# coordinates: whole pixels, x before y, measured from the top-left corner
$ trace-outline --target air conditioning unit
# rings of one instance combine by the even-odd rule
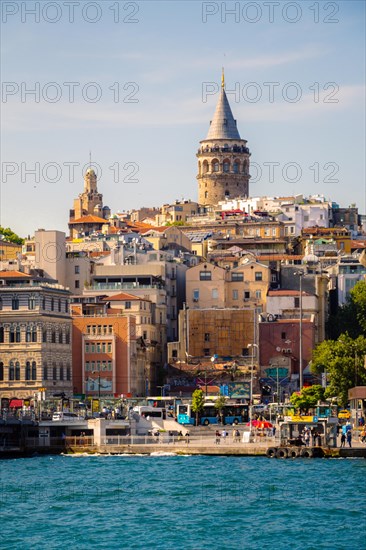
[[[197,302],[196,303],[200,300],[198,298],[195,298],[194,297],[193,302]]]

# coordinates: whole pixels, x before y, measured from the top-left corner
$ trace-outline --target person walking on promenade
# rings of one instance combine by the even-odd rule
[[[341,448],[344,447],[345,447],[346,438],[346,434],[344,433],[342,433],[341,438]]]
[[[216,430],[215,435],[215,442],[217,444],[215,445],[220,444],[220,434],[219,430]]]
[[[227,435],[227,433],[225,429],[222,431],[221,437],[222,436],[224,443],[225,443]]]
[[[308,447],[310,444],[310,431],[307,427],[305,430],[304,437],[305,445]]]
[[[350,448],[352,447],[352,443],[351,445],[352,439],[352,434],[351,430],[348,430],[347,432],[346,439],[347,437],[347,442]]]

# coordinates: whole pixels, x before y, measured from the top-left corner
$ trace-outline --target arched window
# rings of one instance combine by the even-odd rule
[[[28,361],[26,362],[25,373],[25,380],[30,380],[31,378],[31,369],[30,362]]]
[[[16,327],[15,336],[15,341],[18,343],[22,342],[21,341],[21,337],[20,326],[18,326]]]
[[[216,159],[215,158],[212,162],[212,172],[218,172],[219,170],[219,161]]]
[[[55,363],[53,363],[53,380],[57,380],[57,368]]]
[[[70,333],[69,329],[67,329],[65,335],[66,344],[70,344]]]
[[[206,159],[203,163],[202,170],[203,174],[206,174],[209,170],[209,165],[207,160]]]
[[[4,366],[3,362],[0,362],[0,380],[3,381],[4,379]]]
[[[36,380],[37,378],[37,374],[36,363],[34,360],[32,363],[32,380]]]
[[[37,342],[37,329],[38,328],[34,327],[32,329],[32,342]]]
[[[42,332],[42,341],[43,343],[47,343],[47,328],[44,328]]]
[[[15,378],[16,380],[20,380],[20,365],[19,361],[16,361],[15,366]]]
[[[200,176],[201,174],[201,163],[199,160],[198,165],[198,172]]]
[[[223,162],[223,172],[228,173],[230,170],[230,161],[227,159],[226,158]]]
[[[70,365],[67,365],[66,374],[66,378],[69,382],[71,379],[71,370]]]
[[[51,339],[52,343],[56,343],[56,333],[55,328],[52,328],[52,332]]]
[[[58,336],[59,344],[61,344],[63,343],[63,335],[62,330],[60,327]]]
[[[235,173],[239,173],[240,167],[240,163],[237,161],[235,161],[233,167],[234,174]]]
[[[64,380],[64,368],[62,363],[60,363],[59,379],[62,380]]]
[[[14,368],[14,364],[13,361],[10,361],[9,366],[9,380],[14,380],[15,376]]]
[[[45,310],[46,308],[46,299],[44,296],[42,299],[42,309]]]
[[[35,296],[30,296],[28,299],[28,309],[30,310],[34,310],[36,306],[36,301]]]
[[[225,192],[225,197],[229,197],[230,195],[230,193],[227,189]]]
[[[26,342],[31,342],[32,338],[31,329],[28,325],[26,328]]]
[[[4,327],[2,326],[0,326],[0,343],[3,343],[4,341]]]
[[[45,361],[43,365],[43,380],[48,380],[48,365],[46,361]]]
[[[14,343],[15,341],[15,327],[13,326],[10,327],[9,337],[9,341],[10,343]]]
[[[18,297],[13,297],[12,300],[12,310],[19,310],[19,301]]]
[[[207,200],[208,196],[208,191],[205,191],[205,197]]]
[[[248,162],[245,160],[243,164],[243,173],[248,174]]]

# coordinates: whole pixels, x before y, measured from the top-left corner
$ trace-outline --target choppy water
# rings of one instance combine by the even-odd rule
[[[26,459],[0,461],[1,496],[0,548],[8,550],[27,547],[33,549],[151,549],[224,550],[239,549],[366,550],[366,460],[272,460],[261,457],[128,456],[49,456]]]

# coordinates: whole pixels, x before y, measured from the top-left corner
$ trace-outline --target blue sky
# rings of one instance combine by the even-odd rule
[[[203,89],[220,85],[222,64],[225,68],[227,93],[242,138],[247,139],[253,165],[250,195],[277,195],[321,193],[345,207],[354,202],[365,212],[365,29],[365,2],[273,2],[273,21],[264,2],[115,2],[106,0],[102,2],[78,2],[74,9],[74,22],[69,22],[69,9],[64,2],[56,2],[43,14],[44,2],[40,2],[40,22],[23,9],[34,9],[35,2],[3,2],[2,45],[2,70],[3,94],[1,127],[2,149],[1,225],[9,226],[22,235],[32,234],[38,227],[66,230],[69,210],[83,187],[82,168],[88,163],[89,153],[102,170],[99,187],[112,211],[162,204],[180,198],[197,199],[196,152],[200,139],[205,139],[218,97],[218,92],[203,98]],[[39,101],[23,92],[39,85]],[[27,171],[37,164],[39,183]],[[74,82],[74,102],[69,99],[70,87],[65,82]],[[224,9],[233,10],[237,3],[240,11],[225,17]],[[74,181],[70,176],[69,163],[76,163]],[[268,163],[276,163],[272,180]],[[120,22],[114,22],[118,5]],[[92,103],[96,93],[102,97]],[[60,100],[52,101],[58,92]]]

